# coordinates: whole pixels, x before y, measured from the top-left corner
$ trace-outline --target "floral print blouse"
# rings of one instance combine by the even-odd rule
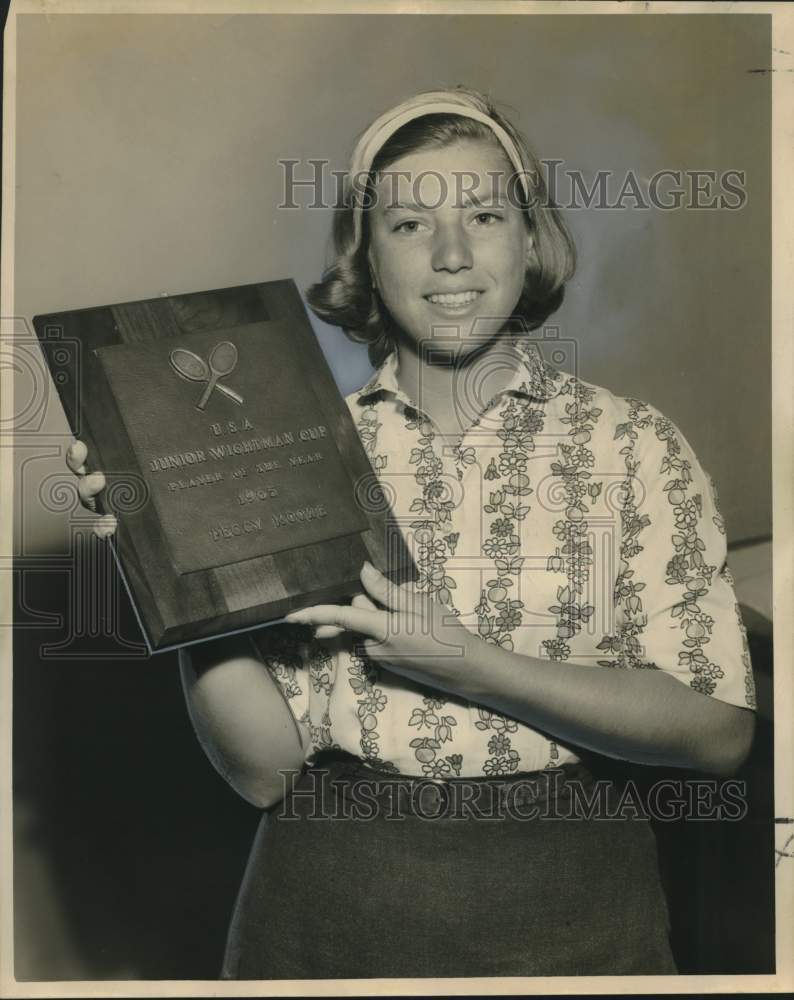
[[[442,445],[434,426],[398,388],[394,353],[366,385],[346,398],[359,434],[418,565],[418,587],[442,600],[481,639],[527,655],[615,669],[664,670],[702,696],[754,709],[754,685],[746,637],[726,560],[726,537],[713,486],[678,427],[656,409],[634,398],[624,398],[547,365],[525,340],[520,347],[521,363],[511,382],[482,409],[457,446]],[[378,768],[424,777],[501,776],[551,767],[577,760],[574,750],[514,719],[399,676],[368,658],[354,636],[305,641],[306,629],[278,625],[252,634],[304,734],[308,763],[326,748],[342,748]]]

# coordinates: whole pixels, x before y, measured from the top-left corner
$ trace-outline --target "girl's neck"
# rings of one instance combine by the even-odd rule
[[[422,412],[431,419],[444,437],[460,438],[474,417],[473,408],[474,400],[461,398],[470,395],[472,388],[476,392],[482,383],[487,382],[489,395],[494,395],[511,380],[516,367],[506,363],[510,356],[496,338],[481,350],[462,357],[456,353],[449,361],[437,362],[428,358],[413,342],[398,341],[396,349],[398,362],[397,382],[409,399],[415,402]],[[483,376],[487,373],[487,379],[481,378],[475,367],[480,365]],[[439,344],[439,355],[447,346]],[[498,363],[493,355],[498,350]],[[514,363],[519,361],[517,354]]]

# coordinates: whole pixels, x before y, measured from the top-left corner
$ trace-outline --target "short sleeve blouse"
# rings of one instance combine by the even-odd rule
[[[433,425],[399,389],[394,354],[366,386],[346,399],[362,441],[417,563],[420,587],[450,606],[463,624],[484,640],[527,655],[614,669],[661,669],[699,694],[747,708],[755,708],[753,678],[746,637],[726,560],[726,532],[712,484],[680,430],[653,406],[633,398],[624,398],[546,365],[527,342],[521,345],[522,363],[508,387],[480,408],[458,447],[442,446]],[[259,650],[308,737],[307,761],[326,748],[342,748],[381,768],[430,777],[498,775],[541,769],[577,759],[575,750],[513,718],[404,679],[369,659],[353,636],[320,642],[297,627],[277,626],[254,633]]]

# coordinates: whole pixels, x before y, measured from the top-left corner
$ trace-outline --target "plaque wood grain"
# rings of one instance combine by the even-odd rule
[[[279,620],[290,610],[324,601],[343,600],[360,590],[359,571],[366,558],[397,583],[415,577],[413,562],[383,496],[378,494],[377,480],[308,319],[297,289],[290,279],[36,316],[33,322],[73,433],[88,446],[88,471],[102,469],[108,482],[98,509],[118,514],[118,529],[111,543],[151,652]],[[234,328],[254,323],[263,324],[263,360],[267,355],[267,323],[288,323],[293,348],[320,408],[367,529],[238,561],[180,574],[169,557],[167,542],[139,462],[114,393],[95,351],[120,344],[146,346],[154,341]]]

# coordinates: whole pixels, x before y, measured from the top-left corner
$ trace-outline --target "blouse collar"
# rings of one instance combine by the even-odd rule
[[[543,360],[537,344],[525,337],[516,339],[515,346],[520,360],[513,375],[498,395],[510,393],[543,402],[551,399],[560,392],[566,376]],[[415,405],[406,395],[400,387],[397,380],[398,360],[396,351],[392,351],[364,386],[354,394],[358,402],[362,404],[379,393],[391,395],[409,407],[416,409]]]

